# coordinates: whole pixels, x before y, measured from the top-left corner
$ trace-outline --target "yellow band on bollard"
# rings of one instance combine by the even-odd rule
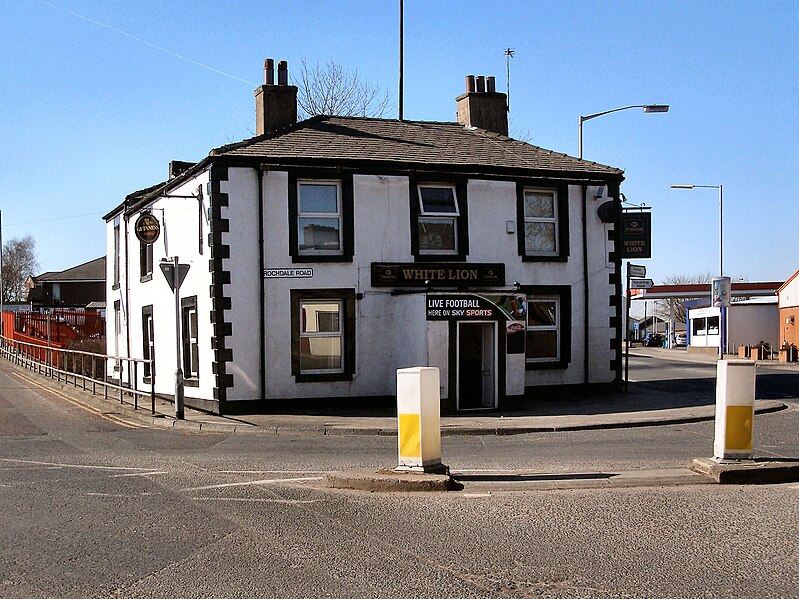
[[[421,458],[421,437],[420,414],[398,414],[399,424],[399,455],[405,457]]]
[[[752,451],[752,436],[753,410],[753,406],[728,405],[726,408],[726,433],[725,437],[726,441],[726,449],[730,450],[747,451]]]

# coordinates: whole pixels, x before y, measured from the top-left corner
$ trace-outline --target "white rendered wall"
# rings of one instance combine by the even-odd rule
[[[127,217],[122,219],[122,248],[124,252],[124,234],[127,229],[128,260],[122,259],[122,270],[119,290],[112,290],[110,284],[108,331],[113,332],[113,300],[121,299],[126,319],[122,337],[129,336],[131,357],[143,358],[142,306],[152,305],[155,333],[156,393],[174,394],[174,374],[176,367],[176,340],[174,295],[159,267],[160,260],[177,255],[181,264],[189,264],[190,269],[180,289],[180,298],[197,296],[199,360],[199,387],[185,386],[186,398],[212,399],[215,379],[213,375],[210,341],[213,331],[207,316],[211,310],[209,289],[210,277],[208,262],[211,253],[207,243],[209,228],[207,217],[208,197],[204,194],[202,206],[193,198],[161,198],[146,208],[161,222],[161,233],[153,248],[153,273],[149,280],[141,281],[139,259],[139,244],[133,229],[140,211]],[[204,189],[208,178],[207,173],[202,173],[181,186],[170,190],[169,195],[195,195],[199,185]],[[108,274],[113,277],[113,222],[109,222]],[[137,367],[137,388],[146,389],[150,385],[144,383],[143,368]],[[129,303],[125,301],[127,280]],[[200,224],[201,208],[203,221],[201,237]],[[126,346],[128,340],[122,339],[119,346]],[[202,241],[203,255],[198,251]],[[127,382],[127,373],[122,379]]]
[[[221,217],[229,220],[229,232],[222,235],[222,242],[230,246],[230,258],[223,260],[223,270],[230,272],[230,284],[224,286],[224,294],[231,298],[231,308],[225,312],[225,320],[231,324],[232,335],[225,339],[226,349],[232,349],[233,361],[226,364],[227,374],[233,374],[233,387],[227,389],[227,401],[261,399],[260,369],[262,357],[260,343],[261,338],[260,325],[261,283],[263,278],[259,258],[259,198],[258,194],[259,176],[257,170],[250,168],[229,168],[227,181],[220,182],[220,191],[229,195],[229,206],[221,208]],[[272,235],[273,231],[269,230],[264,235]]]
[[[785,308],[799,306],[799,275],[797,275],[779,292],[779,308]]]

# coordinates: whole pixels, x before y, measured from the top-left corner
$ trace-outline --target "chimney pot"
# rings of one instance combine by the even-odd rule
[[[255,90],[256,112],[256,135],[260,135],[285,128],[297,122],[297,86],[288,85],[288,67],[286,61],[278,61],[278,85],[274,85],[274,60],[267,58],[264,62],[264,71],[265,83]]]
[[[288,66],[287,61],[278,61],[278,85],[284,86],[288,85]]]
[[[495,88],[496,84],[494,77],[476,76],[466,76],[467,91],[456,98],[457,106],[457,122],[467,126],[482,129],[503,135],[508,135],[507,95],[503,93],[497,93]],[[473,88],[470,80],[474,81]]]
[[[465,77],[466,85],[466,91],[467,93],[476,91],[475,90],[475,76],[473,75],[468,75]]]
[[[274,85],[274,60],[270,58],[265,60],[264,65],[264,85]]]

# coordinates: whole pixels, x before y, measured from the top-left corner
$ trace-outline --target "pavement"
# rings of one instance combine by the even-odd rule
[[[714,420],[715,398],[712,393],[677,393],[664,391],[655,384],[631,382],[627,391],[529,402],[520,410],[497,412],[472,412],[441,416],[441,435],[512,435],[532,433],[653,426]],[[135,409],[130,398],[104,398],[101,391],[97,394],[64,383],[12,366],[23,377],[65,398],[70,398],[103,417],[138,427],[170,428],[198,432],[310,435],[397,435],[396,409],[384,407],[369,409],[304,410],[292,413],[221,416],[185,407],[183,420],[176,420],[173,403],[156,397],[155,411],[151,413],[149,397],[140,398]],[[799,481],[799,461],[720,462],[707,458],[697,458],[688,464],[686,470],[612,473],[599,477],[527,474],[527,479],[540,479],[540,488],[571,488],[631,486],[709,482],[744,484],[791,482]],[[381,470],[335,473],[327,476],[326,483],[329,487],[379,491],[410,491],[449,490],[458,488],[458,482],[449,474],[401,472]],[[715,357],[683,351],[642,348],[647,352],[668,352],[664,357],[689,362],[715,362]],[[780,400],[756,400],[755,413],[762,414],[784,410],[789,407]],[[776,369],[799,373],[799,363],[758,362],[759,372]]]

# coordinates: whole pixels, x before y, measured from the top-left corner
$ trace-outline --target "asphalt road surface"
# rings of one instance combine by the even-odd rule
[[[331,470],[387,467],[395,463],[396,440],[390,437],[342,437],[195,433],[134,427],[112,414],[98,415],[26,383],[0,361],[0,598],[174,597],[799,597],[799,484],[744,486],[695,485],[674,487],[533,491],[507,475],[522,472],[586,474],[623,470],[683,467],[688,458],[712,454],[713,423],[501,437],[445,437],[444,459],[455,471],[479,473],[458,492],[421,494],[375,494],[326,490],[319,478]],[[757,418],[755,440],[758,454],[799,458],[799,405],[790,393],[792,380],[767,384],[767,393],[781,393],[790,409]],[[631,371],[642,384],[692,385],[691,381],[664,379],[670,368],[681,368],[656,354],[637,358]]]

